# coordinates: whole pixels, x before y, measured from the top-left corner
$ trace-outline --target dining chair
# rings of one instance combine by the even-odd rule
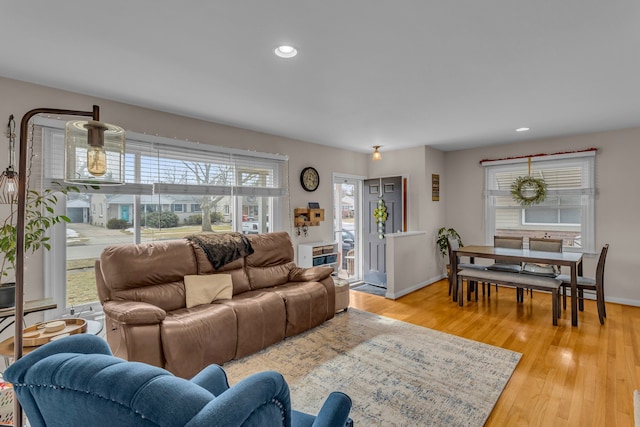
[[[603,326],[606,315],[606,311],[604,293],[604,274],[606,257],[608,252],[609,244],[605,244],[602,249],[599,257],[596,269],[596,274],[595,278],[580,276],[577,277],[577,286],[579,306],[579,311],[584,311],[584,291],[595,292],[599,321]],[[561,287],[562,287],[563,307],[566,311],[566,300],[567,288],[571,289],[571,276],[563,274],[556,277],[562,281]]]
[[[551,239],[545,238],[529,237],[529,250],[536,251],[550,252],[563,253],[563,239]],[[527,292],[530,292],[531,297],[533,297],[533,289],[527,289]],[[556,266],[557,273],[561,272],[560,271],[560,266]]]
[[[498,248],[519,249],[523,248],[523,236],[494,236],[494,247]],[[517,273],[521,271],[521,264],[516,262],[516,264],[506,261],[495,260],[494,264],[487,267],[488,270],[504,271]],[[487,294],[490,298],[490,284],[487,285],[488,290]],[[483,296],[485,288],[483,282]],[[498,284],[496,284],[496,292],[498,289]]]
[[[469,263],[457,263],[457,271],[453,272],[451,267],[449,273],[449,296],[451,296],[452,292],[457,292],[457,274],[460,270],[464,269],[485,270],[485,266],[478,264],[473,264],[473,258],[471,258]],[[459,249],[459,243],[457,239],[449,237],[448,240],[448,252],[450,263],[453,256],[453,251]],[[457,293],[453,294],[457,296]],[[484,290],[484,283],[483,288]]]
[[[563,239],[553,239],[543,238],[529,237],[529,249],[536,251],[555,252],[559,253],[563,252]]]

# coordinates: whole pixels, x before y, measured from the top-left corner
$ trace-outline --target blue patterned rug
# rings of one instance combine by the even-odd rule
[[[331,391],[343,391],[353,399],[351,415],[356,426],[483,426],[520,359],[521,354],[351,308],[312,330],[286,340],[248,357],[223,365],[232,384],[253,373],[265,370],[273,370],[283,373],[290,387],[293,409],[315,414]]]

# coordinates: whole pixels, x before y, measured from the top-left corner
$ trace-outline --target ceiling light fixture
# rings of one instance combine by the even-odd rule
[[[282,45],[275,48],[274,52],[276,56],[287,59],[295,57],[297,54],[297,50],[295,47],[288,45]]]
[[[530,128],[528,127],[521,127],[516,129],[516,132],[525,132],[530,130]]]
[[[372,160],[376,161],[377,160],[381,160],[382,158],[381,154],[379,151],[380,145],[375,145],[377,146],[373,146],[374,150],[372,157]]]

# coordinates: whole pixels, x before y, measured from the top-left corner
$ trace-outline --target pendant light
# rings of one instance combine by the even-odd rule
[[[372,160],[376,161],[382,159],[381,153],[379,151],[380,145],[375,145],[377,146],[373,146],[374,150],[372,157]]]
[[[15,149],[15,123],[14,116],[10,115],[7,127],[7,137],[9,138],[8,151],[8,167],[4,170],[0,176],[0,204],[13,204],[17,201],[18,187],[18,175],[14,168],[13,164]]]
[[[118,126],[100,122],[96,120],[76,120],[67,122],[65,132],[66,155],[65,160],[65,182],[98,185],[114,185],[123,184],[125,180],[124,173],[125,130]]]

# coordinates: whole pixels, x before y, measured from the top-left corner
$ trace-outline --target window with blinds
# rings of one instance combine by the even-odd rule
[[[530,170],[527,158],[482,162],[485,169],[485,207],[487,222],[487,242],[493,241],[493,235],[512,235],[534,237],[563,238],[565,250],[593,252],[595,247],[594,230],[594,220],[595,180],[594,176],[595,150],[586,152],[544,156],[532,158]],[[544,179],[547,186],[547,195],[544,201],[536,205],[524,207],[511,197],[511,185],[520,176],[525,176],[530,173],[532,177]]]
[[[288,195],[288,156],[234,149],[127,132],[125,160],[125,184],[113,186],[105,185],[99,187],[77,186],[80,192],[69,192],[65,201],[61,201],[71,222],[66,225],[66,240],[64,232],[52,235],[51,242],[56,251],[47,252],[45,286],[52,290],[59,309],[55,316],[65,315],[64,308],[73,306],[77,310],[100,311],[95,284],[94,262],[104,247],[111,244],[136,243],[179,238],[195,233],[234,231],[253,234],[275,231],[282,227],[282,208]],[[30,188],[37,190],[64,182],[65,152],[64,121],[37,117],[29,130],[33,153],[30,171]],[[66,249],[66,260],[53,256]]]

